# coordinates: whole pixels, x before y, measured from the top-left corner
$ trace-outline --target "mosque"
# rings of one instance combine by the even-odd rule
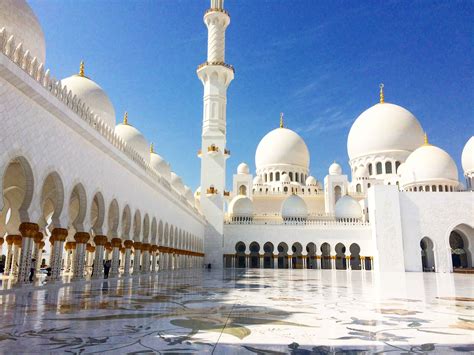
[[[226,164],[231,152],[226,145],[226,115],[227,89],[234,78],[234,68],[225,61],[225,32],[231,21],[223,0],[213,0],[203,19],[208,31],[208,57],[197,69],[197,76],[204,86],[202,140],[198,156],[201,161],[200,187],[193,192],[172,169],[172,165],[159,155],[160,142],[154,147],[134,125],[136,118],[125,113],[119,124],[112,102],[105,91],[89,76],[82,62],[78,74],[59,80],[45,67],[46,45],[40,22],[24,0],[2,0],[0,4],[0,175],[1,179],[0,216],[3,275],[20,285],[28,283],[29,269],[51,267],[51,280],[102,278],[103,260],[111,260],[111,277],[184,268],[199,268],[209,264],[214,268],[274,268],[368,270],[397,272],[414,271],[452,272],[473,270],[474,240],[473,185],[474,169],[474,137],[469,138],[461,155],[465,185],[458,180],[458,167],[448,153],[428,140],[418,119],[405,108],[385,101],[383,84],[378,102],[355,118],[347,139],[350,172],[344,172],[337,162],[332,163],[323,181],[319,181],[310,173],[310,153],[303,139],[285,125],[282,114],[279,126],[265,135],[258,144],[255,156],[256,172],[252,174],[247,164],[241,163],[233,177],[232,188],[226,189]]]

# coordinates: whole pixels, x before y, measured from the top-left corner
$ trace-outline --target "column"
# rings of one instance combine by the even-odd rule
[[[112,252],[111,266],[110,273],[110,277],[118,277],[119,273],[119,265],[120,253],[120,249],[122,246],[122,242],[120,238],[114,238],[111,240]]]
[[[278,254],[273,254],[273,267],[274,269],[278,269]]]
[[[316,268],[318,269],[322,269],[321,262],[321,255],[316,255]]]
[[[147,243],[143,243],[141,247],[141,254],[142,252],[141,261],[141,267],[140,271],[143,275],[144,274],[149,272],[149,260],[148,255],[149,257],[149,252],[150,244]]]
[[[332,255],[330,256],[331,262],[331,269],[336,269],[336,255]]]
[[[303,269],[307,269],[307,257],[308,256],[304,255],[302,256],[303,268]]]
[[[360,256],[361,264],[361,270],[365,270],[366,269],[365,264],[365,256]]]
[[[125,240],[124,243],[125,250],[124,261],[124,271],[123,275],[126,276],[130,275],[131,252],[131,248],[132,248],[134,243],[133,242],[132,240]]]
[[[72,244],[75,242],[69,241],[65,243],[66,257],[66,263],[65,272],[70,272],[72,268],[72,264],[73,250],[75,248],[75,244]]]
[[[32,265],[32,249],[34,242],[34,238],[39,230],[39,226],[37,224],[28,222],[24,222],[20,224],[19,230],[22,236],[21,243],[21,252],[19,262],[18,281],[19,285],[24,283],[29,282],[29,277],[30,269]]]
[[[103,235],[97,235],[93,238],[96,247],[95,248],[95,254],[94,258],[93,267],[92,278],[97,279],[102,278],[103,276],[103,271],[104,253],[105,245],[107,242],[107,237]]]
[[[35,268],[35,272],[39,271],[39,270],[41,266],[41,261],[42,251],[45,244],[43,241],[43,233],[39,232],[37,232],[34,238],[34,249],[33,256],[34,254],[35,264],[31,266]]]
[[[52,271],[52,268],[54,260],[54,238],[52,234],[49,238],[50,246],[50,253],[48,265],[51,269]]]
[[[53,254],[54,256],[52,264],[52,273],[51,280],[59,280],[61,275],[62,261],[64,243],[66,239],[68,234],[68,230],[63,228],[56,228],[52,230],[53,246]]]
[[[373,271],[374,269],[373,256],[368,257],[370,258],[370,270]]]
[[[14,235],[7,235],[6,239],[7,243],[7,254],[4,272],[4,276],[5,274],[7,276],[11,274],[12,269],[13,251]]]
[[[288,255],[288,268],[291,269],[293,268],[293,260],[292,255]]]
[[[86,259],[86,270],[85,274],[88,275],[90,270],[90,274],[92,275],[92,270],[93,260],[95,249],[95,248],[92,244],[88,243],[86,245],[87,254]]]
[[[245,268],[248,269],[249,267],[249,255],[245,254]]]
[[[18,276],[19,264],[21,247],[22,243],[22,238],[19,234],[14,236],[13,244],[13,248],[12,269],[12,274],[15,278],[16,277]]]
[[[156,245],[152,245],[151,249],[152,257],[152,262],[151,271],[154,273],[156,273],[157,269],[157,256],[158,246]]]
[[[73,280],[80,280],[84,279],[84,270],[86,254],[86,245],[90,237],[88,233],[84,232],[77,232],[74,236],[75,242],[76,244],[72,267],[73,275]]]
[[[104,245],[105,257],[103,258],[107,261],[112,259],[112,252],[113,248],[111,242],[106,242]],[[110,270],[109,271],[110,273]]]
[[[259,257],[259,265],[260,269],[263,269],[264,267],[264,254],[260,254]]]
[[[133,270],[133,274],[136,275],[140,273],[140,267],[141,251],[142,243],[138,242],[134,242],[133,246],[134,248],[134,255]]]
[[[351,257],[349,256],[344,257],[346,258],[346,270],[352,270],[351,265]]]

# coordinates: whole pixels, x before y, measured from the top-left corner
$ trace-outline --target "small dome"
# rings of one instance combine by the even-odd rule
[[[159,155],[153,151],[151,151],[150,154],[150,165],[163,177],[168,181],[172,180],[171,179],[171,169],[170,164],[166,161]]]
[[[347,218],[357,219],[362,217],[362,210],[360,204],[355,199],[348,195],[344,195],[338,200],[335,206],[335,217],[338,219],[349,219]]]
[[[341,175],[342,173],[342,168],[338,163],[334,162],[333,162],[329,168],[329,175]]]
[[[282,174],[281,177],[281,182],[284,183],[290,183],[291,181],[289,175],[285,173],[286,174]]]
[[[131,125],[127,123],[123,123],[115,126],[115,133],[121,138],[139,154],[147,161],[150,159],[150,154],[149,145],[147,141],[141,132],[137,129]]]
[[[403,107],[388,103],[380,103],[371,107],[365,111],[356,119],[351,128],[348,137],[347,146],[349,158],[352,159],[372,154],[394,151],[406,151],[411,152],[423,144],[423,130],[420,124],[414,115]]]
[[[413,184],[421,184],[435,182],[450,182],[457,185],[458,183],[458,171],[455,163],[448,153],[438,147],[429,144],[425,144],[411,153],[403,165],[401,179],[402,186]]]
[[[306,180],[305,185],[308,186],[317,186],[317,182],[316,178],[312,176],[308,176],[308,178]]]
[[[172,172],[171,173],[171,182],[170,180],[171,185],[181,194],[184,195],[185,189],[185,187],[181,178],[176,173]]]
[[[229,210],[228,208],[229,214],[233,217],[252,217],[254,212],[253,203],[248,197],[241,195],[235,196],[232,200],[229,205]]]
[[[357,178],[362,179],[370,177],[369,176],[369,172],[366,166],[361,166],[357,167],[354,175],[356,179]]]
[[[249,168],[247,164],[245,163],[240,163],[237,169],[237,173],[240,174],[249,174]]]
[[[462,164],[463,170],[465,175],[474,173],[474,136],[471,136],[471,137],[466,144],[463,150],[461,160],[462,160]]]
[[[281,215],[284,220],[288,219],[299,218],[304,219],[308,217],[308,209],[306,204],[304,200],[299,196],[293,194],[284,200],[282,206],[281,211]]]
[[[403,173],[404,168],[405,170],[405,163],[401,163],[398,168],[396,172],[398,176],[401,176]]]
[[[96,83],[94,81],[83,75],[83,66],[81,65],[81,74],[74,75],[61,80],[61,85],[64,86],[80,99],[96,114],[100,117],[100,119],[113,129],[116,123],[115,112],[113,105],[105,91]]]
[[[273,130],[263,137],[258,146],[256,151],[255,160],[257,170],[269,166],[283,164],[308,169],[310,160],[309,151],[303,139],[295,132],[286,128],[278,128]]]
[[[194,206],[194,195],[192,191],[189,187],[185,185],[184,188],[184,195],[185,197],[192,206]]]
[[[24,51],[29,50],[32,57],[36,57],[39,62],[45,64],[46,49],[45,38],[40,23],[32,10],[25,0],[0,0],[0,30],[4,26],[9,38],[10,34],[14,36],[15,46],[18,46],[21,42]]]
[[[258,175],[254,177],[253,181],[253,185],[261,185],[263,184],[261,176]]]

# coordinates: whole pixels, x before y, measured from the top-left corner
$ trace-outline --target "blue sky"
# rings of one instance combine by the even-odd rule
[[[473,133],[474,71],[474,34],[472,22],[474,6],[472,1],[397,1],[225,0],[225,6],[232,16],[226,39],[226,61],[236,67],[235,79],[228,90],[228,147],[232,152],[227,169],[228,187],[238,164],[245,160],[254,172],[254,155],[257,144],[268,131],[278,126],[280,112],[284,112],[286,126],[297,131],[305,140],[311,153],[311,173],[322,180],[333,160],[339,161],[348,173],[346,141],[351,124],[359,114],[378,101],[378,84],[384,81],[386,101],[404,106],[418,118],[432,143],[448,151],[455,160],[462,176],[460,156],[465,143]],[[195,73],[197,65],[206,60],[207,32],[201,16],[209,6],[210,0],[142,0],[138,1],[74,0],[28,0],[43,26],[47,44],[47,65],[57,79],[77,73],[81,58],[86,61],[86,74],[105,89],[113,102],[119,122],[125,110],[129,111],[129,121],[143,132],[159,153],[171,163],[173,169],[194,189],[199,185],[200,160],[195,156],[200,144],[202,113],[202,86]]]

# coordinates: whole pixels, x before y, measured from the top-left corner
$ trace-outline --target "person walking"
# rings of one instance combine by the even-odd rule
[[[36,260],[37,259],[33,258],[31,264],[29,278],[29,282],[33,282],[35,273],[35,270]]]
[[[104,278],[107,279],[108,279],[110,269],[111,265],[111,261],[109,260],[107,260],[104,264]]]

